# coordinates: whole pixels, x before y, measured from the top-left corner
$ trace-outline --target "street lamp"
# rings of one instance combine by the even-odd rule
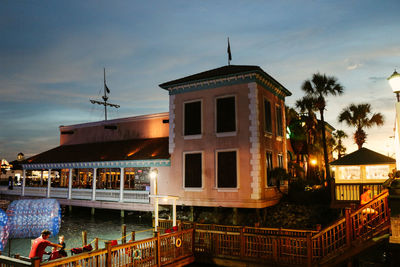
[[[393,91],[396,95],[397,101],[395,105],[396,109],[396,121],[395,140],[396,160],[396,169],[400,171],[400,138],[399,140],[400,134],[399,136],[400,127],[399,129],[400,123],[400,74],[395,70],[392,75],[388,78],[389,83]]]

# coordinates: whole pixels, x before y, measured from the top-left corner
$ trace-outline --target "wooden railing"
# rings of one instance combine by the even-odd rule
[[[389,191],[385,190],[365,205],[352,212],[350,208],[346,208],[345,217],[340,219],[329,226],[319,231],[309,230],[303,230],[230,226],[207,224],[198,224],[190,222],[184,222],[180,224],[182,229],[188,229],[193,228],[195,233],[194,242],[194,249],[197,261],[211,257],[248,261],[255,261],[262,264],[269,264],[306,265],[311,266],[325,259],[337,256],[347,249],[353,244],[368,239],[381,232],[389,229],[390,223],[390,217],[387,199]],[[159,225],[163,228],[172,228],[172,220],[162,220]],[[375,215],[366,215],[368,209],[376,211]]]
[[[110,241],[105,241],[105,248],[100,249],[68,257],[40,263],[40,258],[30,261],[24,261],[3,256],[0,256],[0,266],[14,267],[39,266],[50,267],[61,266],[66,267],[79,266],[86,267],[105,266],[109,267],[114,266],[163,266],[171,264],[173,265],[180,262],[190,263],[194,261],[193,238],[193,229],[188,229],[165,235],[158,233],[156,237],[133,242],[112,246]]]
[[[354,244],[371,238],[376,235],[388,230],[390,226],[390,214],[388,206],[388,191],[386,190],[368,203],[352,212],[350,208],[346,208],[345,217],[337,221],[330,226],[319,231],[265,228],[203,224],[199,224],[188,222],[180,222],[180,231],[162,235],[158,233],[156,237],[111,247],[111,243],[107,241],[106,248],[44,263],[40,266],[52,267],[57,266],[155,266],[172,265],[180,261],[196,256],[197,261],[214,258],[220,258],[238,261],[255,262],[259,264],[293,265],[312,266],[328,259],[340,256],[345,251],[352,248]],[[172,221],[160,220],[159,224],[160,230],[172,227]],[[21,266],[0,259],[0,265],[6,263],[10,266]]]
[[[79,254],[75,256],[54,260],[49,262],[43,263],[39,266],[51,267],[56,266],[161,266],[171,264],[193,255],[193,228],[165,235],[158,233],[156,237],[146,239],[139,241],[113,246],[111,246],[111,241],[106,242],[106,247],[95,251]]]
[[[29,260],[29,261],[19,259],[18,257],[14,258],[3,256],[0,255],[0,267],[12,266],[17,267],[21,267],[34,266],[34,262]]]

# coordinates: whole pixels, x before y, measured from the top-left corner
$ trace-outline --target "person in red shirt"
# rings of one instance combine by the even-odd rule
[[[39,257],[42,261],[42,257],[44,253],[45,255],[45,248],[48,246],[50,246],[58,248],[62,248],[62,245],[56,244],[51,242],[47,240],[49,237],[51,233],[49,230],[43,230],[40,237],[37,238],[33,241],[31,250],[29,256],[29,258]]]

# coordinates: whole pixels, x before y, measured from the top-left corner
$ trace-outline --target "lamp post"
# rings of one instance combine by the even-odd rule
[[[393,91],[396,95],[396,97],[397,101],[395,105],[396,109],[396,120],[395,139],[396,161],[396,169],[400,171],[400,138],[399,140],[400,135],[399,131],[400,131],[400,83],[400,74],[395,70],[392,75],[388,78],[389,83]]]
[[[158,193],[157,182],[158,174],[158,170],[159,169],[155,168],[150,172],[150,177],[153,181],[154,179],[154,193],[155,197],[154,202],[155,223],[155,232],[159,231],[158,230],[158,213],[159,204]]]

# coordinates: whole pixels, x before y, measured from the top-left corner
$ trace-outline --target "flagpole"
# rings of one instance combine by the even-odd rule
[[[105,107],[105,121],[107,121],[107,103],[106,105],[107,101],[106,88],[106,80],[105,71],[105,67],[103,68],[104,72],[104,79],[103,77],[104,85],[104,95],[103,99],[105,102],[104,109]]]
[[[227,48],[228,56],[228,67],[230,64],[229,56],[230,50],[229,38],[229,36],[228,39],[228,50]]]
[[[227,49],[228,57],[228,66],[230,66],[230,62],[232,58],[230,46],[229,37],[228,38],[228,45]]]

